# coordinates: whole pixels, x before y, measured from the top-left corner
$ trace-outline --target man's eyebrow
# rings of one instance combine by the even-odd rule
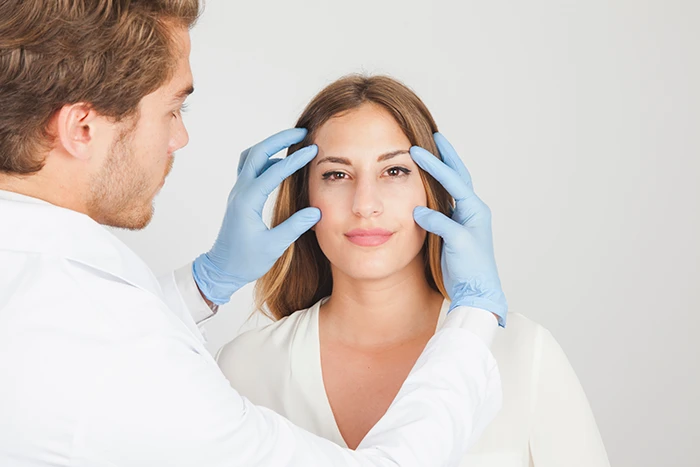
[[[330,157],[325,157],[317,161],[316,165],[318,165],[325,162],[330,163],[335,163],[345,165],[353,165],[348,159],[340,157],[336,157],[328,156]],[[410,154],[408,150],[403,149],[399,149],[385,153],[381,155],[377,158],[377,162],[385,161],[402,154]]]
[[[178,101],[183,100],[188,96],[194,92],[194,88],[193,85],[189,85],[188,87],[178,92],[173,99],[173,103]]]

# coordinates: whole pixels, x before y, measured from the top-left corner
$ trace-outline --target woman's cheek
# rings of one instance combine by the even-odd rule
[[[413,212],[416,206],[427,206],[427,198],[421,182],[399,186],[387,186],[382,195],[384,203],[385,212],[391,212],[400,216],[403,220],[409,219],[413,224]]]
[[[316,233],[317,237],[324,237],[328,236],[331,231],[336,230],[339,223],[340,211],[341,207],[339,203],[330,196],[320,196],[315,199],[310,199],[310,206],[318,208],[321,212],[321,220],[312,228]]]

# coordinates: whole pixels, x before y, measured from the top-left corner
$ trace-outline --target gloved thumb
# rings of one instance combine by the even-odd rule
[[[318,208],[311,207],[300,210],[279,225],[270,230],[271,242],[271,246],[275,248],[279,248],[283,251],[318,222],[321,218],[321,213]]]
[[[447,244],[453,241],[460,236],[462,226],[443,214],[423,206],[419,206],[414,209],[414,219],[419,226],[425,230],[438,235],[444,239]]]

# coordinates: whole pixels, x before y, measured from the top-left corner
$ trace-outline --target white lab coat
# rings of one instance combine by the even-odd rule
[[[482,310],[464,308],[455,310],[424,352],[393,406],[368,437],[363,448],[354,453],[295,426],[271,410],[254,405],[234,391],[205,347],[196,323],[187,307],[182,286],[172,274],[160,282],[133,252],[101,226],[84,215],[12,193],[0,192],[0,465],[18,467],[59,466],[100,467],[329,466],[454,466],[500,407],[500,377],[488,346],[496,327],[494,317]]]
[[[547,330],[520,314],[510,313],[506,330],[497,334],[491,348],[498,364],[503,384],[503,408],[459,465],[465,467],[609,467],[607,456],[589,404],[572,368],[562,350]],[[319,308],[323,300],[306,310],[301,310],[280,321],[245,332],[221,349],[217,357],[220,367],[235,389],[254,403],[273,409],[294,423],[342,446],[347,446],[338,427],[326,393],[322,374],[318,320]],[[437,327],[446,319],[449,302],[444,300]],[[254,379],[241,377],[254,371],[259,376]]]

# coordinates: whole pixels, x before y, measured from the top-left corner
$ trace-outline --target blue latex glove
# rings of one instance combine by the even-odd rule
[[[421,147],[412,147],[410,151],[413,161],[440,182],[456,201],[456,207],[451,218],[425,207],[417,207],[414,211],[414,220],[424,229],[443,237],[444,243],[441,259],[444,283],[451,300],[450,310],[458,306],[471,306],[489,311],[498,316],[499,325],[505,327],[507,311],[507,303],[498,275],[494,253],[490,209],[474,192],[470,174],[451,145],[441,133],[435,133],[434,138],[443,160],[443,162]]]
[[[276,153],[303,140],[307,133],[306,129],[289,129],[281,132],[242,152],[238,168],[238,178],[229,196],[225,216],[218,236],[211,250],[195,259],[193,266],[193,276],[200,290],[208,300],[218,305],[226,304],[234,292],[248,283],[256,280],[266,273],[289,246],[320,220],[321,214],[317,208],[304,208],[273,229],[268,229],[262,218],[263,207],[269,195],[286,178],[304,166],[316,156],[318,150],[315,145],[306,147],[283,159],[269,159]]]

